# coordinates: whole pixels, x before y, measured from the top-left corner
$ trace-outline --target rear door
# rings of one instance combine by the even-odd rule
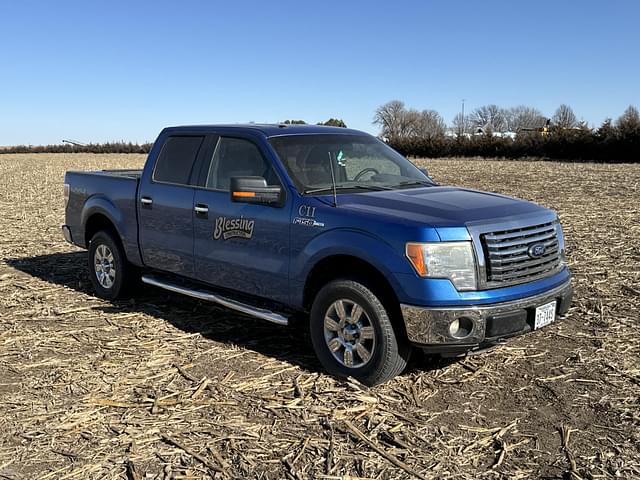
[[[194,217],[194,248],[196,277],[200,280],[213,285],[282,302],[288,302],[289,237],[291,200],[290,195],[281,207],[258,204],[237,203],[231,202],[229,190],[230,178],[236,176],[263,176],[269,185],[283,185],[273,167],[272,160],[260,146],[256,138],[221,136],[210,159],[203,161],[200,183],[201,187],[195,193],[194,206],[197,212]]]
[[[149,267],[190,277],[194,277],[193,238],[193,206],[195,189],[192,181],[198,158],[205,153],[205,135],[171,135],[166,138],[151,173],[146,171],[140,183],[138,201],[140,246],[144,264]]]

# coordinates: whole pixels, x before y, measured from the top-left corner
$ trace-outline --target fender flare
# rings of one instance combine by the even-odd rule
[[[85,203],[81,215],[81,223],[83,234],[83,241],[86,234],[86,228],[90,218],[97,214],[103,215],[111,222],[124,248],[127,259],[134,264],[141,264],[140,254],[137,245],[137,225],[136,230],[135,238],[131,239],[122,233],[126,231],[125,224],[126,220],[120,211],[110,199],[103,195],[92,195]]]
[[[397,297],[401,297],[402,288],[394,272],[411,273],[410,265],[400,253],[393,246],[383,239],[368,232],[361,230],[349,228],[337,228],[323,233],[313,238],[297,256],[298,257],[292,260],[290,273],[292,281],[303,287],[306,283],[310,274],[317,264],[324,259],[332,256],[345,255],[357,258],[369,264],[383,275],[391,286]],[[304,288],[300,288],[291,293],[294,304],[302,305]]]

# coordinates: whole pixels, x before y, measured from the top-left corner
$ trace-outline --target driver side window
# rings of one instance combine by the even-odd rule
[[[267,185],[278,184],[277,176],[271,165],[264,157],[256,145],[250,141],[240,138],[220,137],[211,162],[205,186],[210,189],[228,191],[230,187],[230,181],[231,177],[250,176],[258,176],[267,179]]]

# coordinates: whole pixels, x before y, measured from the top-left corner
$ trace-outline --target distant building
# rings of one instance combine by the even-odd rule
[[[478,127],[475,131],[473,135],[476,136],[489,135],[494,137],[505,138],[515,139],[518,133],[512,131],[500,132],[495,132],[491,130],[482,127]]]

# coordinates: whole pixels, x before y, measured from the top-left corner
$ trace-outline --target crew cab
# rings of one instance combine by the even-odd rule
[[[163,130],[153,145],[143,170],[67,172],[65,178],[66,221],[62,228],[65,240],[87,249],[90,277],[98,297],[113,299],[129,295],[138,282],[223,305],[240,313],[284,325],[299,317],[308,320],[312,345],[322,366],[333,375],[354,377],[368,386],[383,382],[402,372],[414,347],[449,356],[468,354],[552,323],[569,310],[572,294],[571,278],[565,256],[565,242],[557,214],[541,206],[502,195],[437,184],[423,171],[375,137],[359,131],[338,127],[251,124],[171,127]]]

